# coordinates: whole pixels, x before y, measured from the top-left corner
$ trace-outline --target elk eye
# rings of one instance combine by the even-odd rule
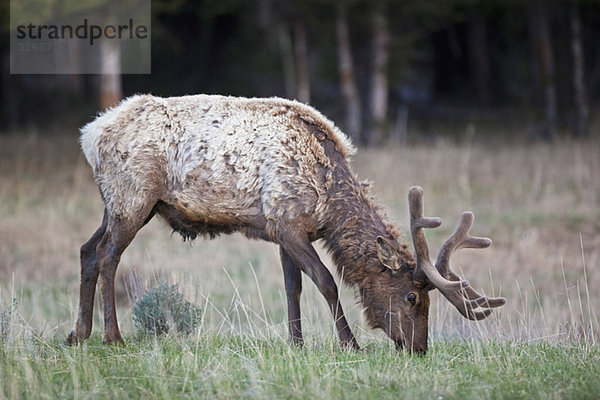
[[[416,301],[417,297],[416,294],[411,292],[407,296],[407,300],[413,305],[417,304],[416,303]]]

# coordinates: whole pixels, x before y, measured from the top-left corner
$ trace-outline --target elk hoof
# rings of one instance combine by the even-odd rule
[[[83,341],[79,337],[75,332],[74,330],[70,332],[66,340],[66,345],[70,346],[77,345]]]
[[[103,344],[106,345],[114,345],[125,346],[125,343],[120,334],[115,334],[117,335],[105,335],[103,339]]]
[[[352,340],[344,341],[341,342],[340,345],[343,350],[349,350],[357,352],[361,350],[361,349],[356,340],[356,339],[353,338]]]

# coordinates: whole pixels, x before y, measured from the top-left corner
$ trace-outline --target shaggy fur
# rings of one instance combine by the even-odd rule
[[[331,165],[319,141],[327,139],[333,142],[337,151],[345,158],[355,151],[349,140],[329,121],[314,110],[300,103],[279,99],[245,99],[217,96],[198,95],[163,99],[146,95],[131,97],[82,128],[81,142],[83,151],[92,168],[109,212],[125,217],[138,211],[148,196],[155,196],[191,219],[200,219],[208,225],[236,224],[241,220],[263,216],[270,221],[280,220],[286,214],[292,218],[304,214],[316,215],[323,222],[328,189],[332,183],[332,174],[323,171]]]
[[[105,316],[105,342],[121,341],[111,298],[114,275],[121,254],[140,227],[158,213],[185,239],[239,231],[251,238],[268,240],[280,244],[290,311],[290,333],[295,341],[301,342],[299,299],[301,288],[300,269],[318,285],[331,308],[342,343],[359,348],[343,316],[334,281],[310,244],[314,240],[323,239],[344,282],[358,289],[367,320],[372,327],[384,329],[399,346],[408,341],[409,347],[423,352],[427,345],[427,317],[429,300],[426,289],[412,279],[415,262],[406,245],[398,243],[399,233],[370,195],[368,185],[360,183],[350,169],[349,157],[355,151],[347,137],[319,112],[301,103],[276,98],[252,99],[203,95],[167,98],[145,95],[128,98],[81,129],[81,145],[105,202],[105,221],[89,242],[82,247],[82,281],[79,318],[68,342],[76,342],[89,336],[95,280],[100,273]],[[418,308],[405,300],[409,292],[418,294]],[[389,245],[382,249],[377,240]]]

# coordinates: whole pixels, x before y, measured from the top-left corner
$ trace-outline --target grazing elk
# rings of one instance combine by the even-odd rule
[[[409,198],[414,257],[406,244],[399,242],[399,233],[370,195],[368,186],[360,183],[351,170],[348,160],[353,148],[346,136],[316,110],[300,103],[281,99],[251,99],[203,95],[167,98],[145,95],[128,98],[81,129],[81,143],[84,154],[92,168],[105,205],[103,222],[88,242],[81,247],[81,275],[80,300],[77,321],[66,342],[73,344],[89,338],[91,330],[95,287],[99,277],[105,327],[103,343],[123,342],[116,318],[114,291],[114,277],[121,255],[139,230],[157,213],[186,240],[201,235],[212,238],[221,233],[240,232],[249,238],[262,239],[279,244],[288,305],[289,334],[293,342],[302,343],[300,304],[302,271],[316,284],[331,310],[342,346],[359,347],[342,310],[335,281],[310,242],[321,239],[331,254],[343,282],[356,288],[369,325],[384,330],[398,347],[424,353],[427,349],[427,332],[430,290],[437,289],[468,319],[477,320],[487,317],[493,308],[504,304],[506,299],[481,296],[449,269],[449,258],[454,250],[465,247],[483,248],[490,245],[490,239],[468,236],[474,214],[464,213],[457,230],[442,246],[435,266],[431,263],[423,229],[440,226],[441,220],[423,217],[422,188],[411,187]]]

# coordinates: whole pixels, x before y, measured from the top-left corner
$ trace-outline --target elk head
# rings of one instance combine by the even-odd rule
[[[400,261],[398,245],[382,237],[377,237],[377,248],[379,260],[391,272],[383,274],[363,291],[363,298],[368,306],[366,317],[371,326],[383,329],[399,348],[406,348],[412,352],[423,353],[427,351],[429,300],[429,291],[437,289],[453,304],[464,317],[470,320],[481,320],[489,316],[494,308],[502,306],[507,302],[505,298],[493,298],[482,295],[470,287],[470,283],[451,271],[449,265],[452,252],[462,248],[485,248],[491,245],[491,239],[470,236],[469,232],[474,220],[474,214],[470,212],[463,212],[455,232],[443,243],[434,266],[430,259],[428,246],[423,229],[440,227],[442,221],[438,218],[423,217],[423,188],[416,186],[409,190],[410,223],[412,240],[415,252],[416,266],[410,266]],[[375,292],[378,288],[395,288],[384,296]],[[384,299],[390,304],[376,304]]]

